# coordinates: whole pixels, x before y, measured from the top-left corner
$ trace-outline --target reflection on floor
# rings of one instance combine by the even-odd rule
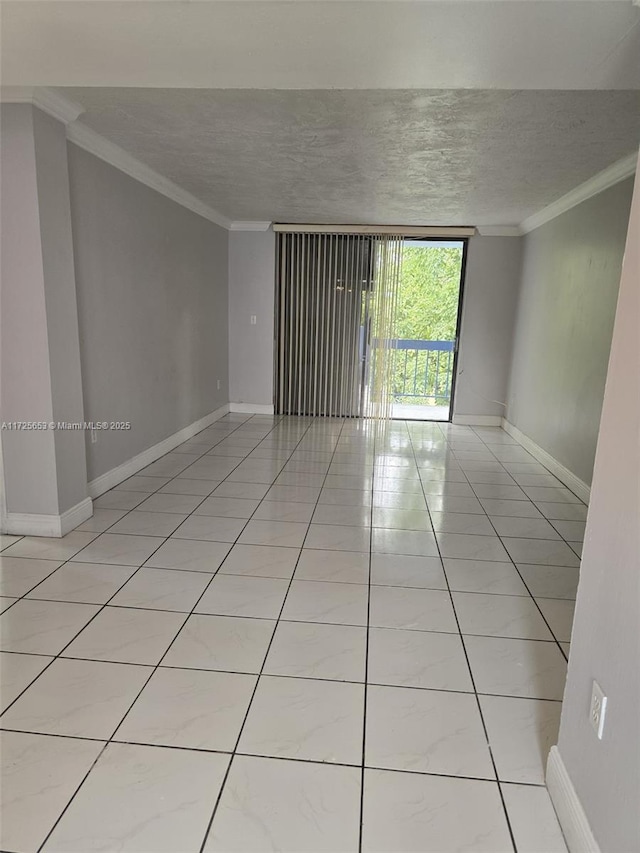
[[[396,403],[392,405],[392,417],[397,420],[407,420],[430,421],[445,422],[449,420],[450,414],[449,406],[438,406],[412,405]]]
[[[2,537],[2,751],[5,770],[0,848],[21,853],[114,850],[136,853],[219,851],[475,851],[565,851],[565,847],[543,782],[545,758],[557,735],[586,507],[502,430],[394,421],[383,435],[369,422],[228,415],[96,501],[94,518],[60,540]]]

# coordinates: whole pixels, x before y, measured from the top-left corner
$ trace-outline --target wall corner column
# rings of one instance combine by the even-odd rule
[[[2,186],[1,202],[0,331],[0,420],[5,424],[0,434],[4,480],[2,532],[26,535],[61,536],[92,515],[92,504],[88,495],[79,338],[69,192],[65,123],[27,103],[2,104],[0,171]],[[50,428],[61,423],[81,425],[74,429]],[[36,424],[37,428],[19,428],[21,424]]]

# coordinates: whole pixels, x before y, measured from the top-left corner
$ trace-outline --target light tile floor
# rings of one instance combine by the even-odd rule
[[[0,848],[11,853],[115,851],[134,853],[226,853],[230,851],[445,853],[452,851],[558,853],[566,850],[543,782],[545,758],[557,735],[586,507],[501,429],[395,421],[384,430],[368,422],[228,415],[96,501],[94,517],[61,540],[1,537],[1,557],[3,819]]]

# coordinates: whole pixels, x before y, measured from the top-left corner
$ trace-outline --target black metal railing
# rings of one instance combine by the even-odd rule
[[[398,339],[393,342],[396,352],[393,374],[392,393],[394,403],[405,403],[415,405],[446,405],[450,402],[453,370],[454,350],[454,341],[441,341]]]

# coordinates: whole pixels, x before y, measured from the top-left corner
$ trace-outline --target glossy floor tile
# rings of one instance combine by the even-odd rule
[[[257,681],[256,676],[234,673],[165,668],[158,668],[151,677],[115,734],[115,740],[120,741],[219,751],[232,751],[236,742]]]
[[[252,853],[277,850],[292,853],[455,853],[567,853],[543,780],[546,757],[557,736],[587,507],[501,429],[399,421],[382,430],[367,422],[243,415],[233,412],[96,500],[94,517],[60,540],[4,535],[0,541],[0,684],[3,763],[1,849],[17,853],[85,853],[116,850],[132,853]]]
[[[361,789],[361,769],[353,767],[345,767],[235,755],[204,850],[208,853],[228,853],[234,851],[279,851],[283,853],[299,853],[304,850],[319,853],[354,853],[358,851]]]
[[[57,820],[104,747],[103,742],[5,731],[0,733],[0,744],[2,759],[2,781],[1,792],[2,818],[0,825],[0,845],[3,850],[35,853]]]
[[[62,853],[86,853],[90,851],[117,849],[131,853],[180,850],[189,853],[199,851],[210,818],[211,806],[221,787],[229,760],[228,756],[222,754],[114,743],[110,743],[105,750],[46,842],[43,851]]]
[[[40,733],[106,739],[110,737],[150,675],[152,670],[139,666],[129,666],[98,661],[56,659],[42,674],[9,708],[2,717],[2,725],[6,728]]]
[[[484,733],[480,712],[474,695],[440,690],[421,690],[371,685],[367,692],[367,706],[365,764],[369,767],[480,778],[495,778],[490,754]]]
[[[0,595],[11,597],[21,597],[39,584],[62,564],[62,561],[44,560],[29,558],[0,556]]]
[[[30,600],[23,598],[18,600],[0,616],[0,646],[2,651],[8,651],[39,654],[59,654],[100,610],[99,606],[93,605],[51,601]]]
[[[488,732],[499,780],[535,784],[544,784],[547,757],[550,749],[557,742],[560,720],[561,703],[544,700],[494,696],[480,696],[480,705]]]
[[[510,853],[513,848],[497,784],[491,782],[407,773],[396,773],[380,770],[366,770],[364,780],[362,851],[369,853],[417,853],[421,851],[437,851],[441,853],[452,853],[456,851],[472,851],[476,853]]]
[[[301,622],[289,622],[281,620],[278,624],[264,668],[266,674],[358,682],[364,682],[367,644],[367,630],[363,627]]]
[[[186,617],[185,613],[152,610],[148,609],[107,606],[97,614],[90,624],[64,649],[64,656],[71,657],[136,664],[156,665],[184,623]]]
[[[104,604],[115,595],[118,591],[132,576],[136,571],[135,567],[96,563],[68,562],[27,593],[26,599],[33,599],[94,604]]]
[[[29,685],[54,659],[53,657],[41,655],[0,652],[0,711],[2,711],[16,699]]]
[[[368,652],[368,682],[375,684],[459,691],[474,691],[461,637],[455,634],[376,628],[370,628]]]
[[[262,675],[237,747],[240,753],[286,758],[296,758],[322,762],[359,765],[362,757],[362,734],[364,715],[364,685],[326,680],[290,678]]]
[[[516,847],[518,853],[567,853],[567,847],[560,829],[553,806],[546,788],[526,786],[514,784],[505,784],[501,787]]]

